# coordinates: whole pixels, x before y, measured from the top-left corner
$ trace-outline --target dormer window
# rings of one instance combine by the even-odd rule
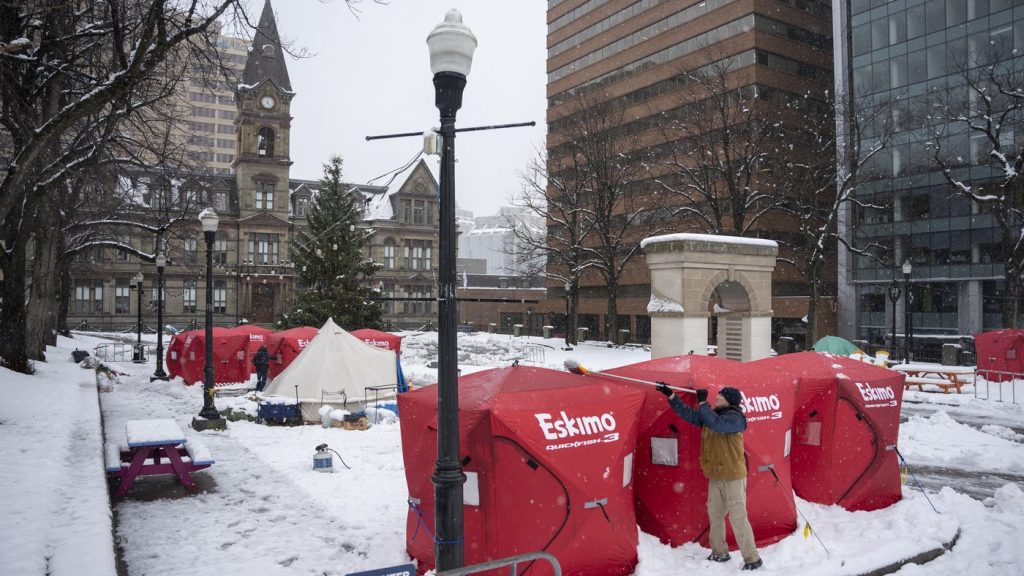
[[[262,53],[265,58],[274,58],[276,55],[275,47],[271,44],[266,44],[262,46]]]
[[[259,157],[274,158],[274,130],[268,127],[263,127],[259,129],[257,136],[257,148]]]

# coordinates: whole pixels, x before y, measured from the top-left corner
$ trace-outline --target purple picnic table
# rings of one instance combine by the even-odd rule
[[[106,469],[108,476],[120,479],[115,496],[122,497],[129,492],[139,476],[167,474],[175,474],[184,486],[192,491],[198,489],[190,473],[210,467],[214,462],[208,449],[197,439],[188,440],[178,424],[172,419],[152,419],[148,420],[128,420],[125,425],[127,445],[123,446],[109,441],[106,450]]]

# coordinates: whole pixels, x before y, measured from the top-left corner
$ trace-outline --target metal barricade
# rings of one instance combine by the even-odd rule
[[[552,567],[554,576],[561,576],[561,570],[560,565],[556,558],[549,553],[543,552],[534,552],[518,555],[483,563],[441,572],[437,572],[437,576],[462,576],[479,573],[498,568],[510,566],[510,576],[517,576],[517,568],[520,563],[542,560],[547,561]]]
[[[543,365],[545,358],[545,347],[537,344],[525,344],[522,349],[523,357],[522,355],[523,362],[539,365]]]
[[[974,394],[976,398],[987,399],[992,399],[991,388],[995,386],[998,392],[998,396],[995,400],[999,402],[1005,401],[1003,397],[1004,388],[1009,388],[1010,401],[1017,405],[1016,391],[1017,385],[1024,386],[1024,373],[990,370],[976,369],[974,377]],[[984,379],[985,394],[982,397],[979,393],[981,387],[979,381],[979,376]]]

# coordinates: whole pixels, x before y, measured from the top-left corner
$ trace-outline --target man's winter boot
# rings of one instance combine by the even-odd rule
[[[707,558],[707,560],[717,562],[726,562],[730,560],[730,555],[728,552],[721,554],[715,554],[713,551]]]
[[[759,559],[753,562],[745,563],[741,570],[755,570],[759,569],[762,565],[763,561]]]

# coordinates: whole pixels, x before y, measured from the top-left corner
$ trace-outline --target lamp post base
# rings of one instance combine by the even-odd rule
[[[168,375],[162,371],[158,371],[153,374],[150,378],[150,382],[159,380],[164,381],[169,381]]]
[[[209,419],[197,416],[192,419],[192,428],[198,431],[213,430],[227,430],[227,421],[225,418]]]

